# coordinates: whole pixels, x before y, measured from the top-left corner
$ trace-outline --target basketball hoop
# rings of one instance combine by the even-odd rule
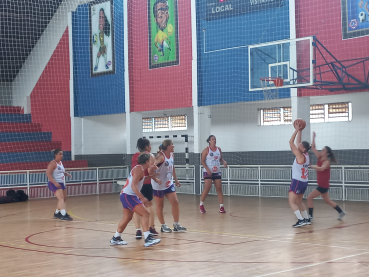
[[[278,77],[264,77],[260,78],[260,83],[264,93],[264,96],[265,100],[276,99],[280,98],[279,97],[278,93],[279,87],[283,86],[283,79]]]

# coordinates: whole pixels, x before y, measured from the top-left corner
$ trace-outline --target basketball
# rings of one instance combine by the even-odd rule
[[[306,122],[302,119],[296,119],[293,124],[294,127],[296,128],[297,125],[299,125],[303,128],[300,129],[303,130],[306,126]]]

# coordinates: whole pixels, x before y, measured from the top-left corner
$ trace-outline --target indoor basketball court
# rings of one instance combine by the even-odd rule
[[[121,236],[129,245],[112,246],[109,242],[122,216],[122,210],[116,193],[108,195],[72,197],[68,198],[69,214],[75,219],[71,222],[63,222],[57,219],[52,219],[51,210],[55,203],[55,199],[34,200],[24,203],[4,205],[1,210],[1,247],[2,275],[7,276],[48,276],[52,275],[89,276],[119,276],[123,275],[142,276],[147,274],[167,276],[175,275],[182,276],[346,276],[348,271],[353,276],[366,276],[369,256],[369,242],[367,238],[367,227],[369,220],[366,202],[348,202],[341,205],[348,213],[343,221],[337,221],[336,211],[327,208],[323,201],[316,200],[316,214],[313,225],[297,228],[290,228],[294,221],[286,199],[280,198],[237,197],[225,197],[226,214],[219,214],[216,196],[209,196],[206,214],[199,214],[197,204],[200,197],[189,195],[180,195],[179,199],[181,212],[180,216],[181,224],[189,230],[185,233],[160,234],[160,244],[147,248],[143,247],[143,240],[135,240],[135,229],[132,222]],[[170,208],[166,201],[165,216],[169,226],[172,222]]]
[[[0,3],[0,121],[0,204],[0,246],[0,276],[245,276],[250,277],[277,276],[369,276],[369,124],[369,1],[357,0],[326,1],[314,0],[144,0],[11,0]],[[131,210],[142,213],[145,225],[149,208],[140,205],[153,196],[155,233],[144,226],[137,230],[132,219],[122,233],[120,220],[130,218]],[[160,196],[164,196],[163,223],[160,207]]]

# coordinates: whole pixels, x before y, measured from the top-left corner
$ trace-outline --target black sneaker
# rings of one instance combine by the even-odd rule
[[[155,239],[150,233],[146,239],[145,238],[145,242],[144,246],[147,247],[149,247],[153,245],[155,245],[159,243],[160,243],[161,239]]]
[[[114,235],[110,242],[112,245],[127,245],[127,242],[121,239],[121,237],[114,237]]]
[[[310,218],[308,219],[304,219],[305,223],[305,225],[311,225],[311,219]]]
[[[138,239],[142,239],[142,231],[141,230],[137,230],[136,233],[136,237],[134,238]]]
[[[62,214],[60,218],[62,220],[68,221],[72,221],[74,219],[72,218],[66,213],[64,216]]]
[[[292,227],[297,228],[297,227],[301,227],[305,225],[306,225],[305,220],[303,219],[301,220],[299,219],[296,224],[292,225]]]
[[[61,214],[59,211],[58,213],[54,213],[53,218],[58,219],[60,219],[62,215]]]

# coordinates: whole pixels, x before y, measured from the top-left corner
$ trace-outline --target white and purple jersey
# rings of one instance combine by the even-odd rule
[[[58,164],[54,159],[54,161],[56,164],[56,168],[53,170],[52,175],[53,179],[58,183],[65,183],[65,177],[64,172],[65,174],[65,169],[61,161],[60,160],[60,164]]]
[[[142,171],[144,171],[143,167],[140,165],[136,165],[131,171],[127,179],[126,183],[123,188],[121,192],[121,194],[124,193],[130,195],[136,195],[132,188],[133,174],[132,175],[133,169],[135,169],[137,167],[141,167]],[[140,192],[141,190],[143,185],[144,179],[144,177],[138,182],[137,187]]]
[[[220,168],[220,164],[221,154],[219,149],[217,146],[215,151],[212,151],[209,146],[208,149],[208,154],[207,154],[205,162],[207,166],[211,171],[213,173],[219,173],[221,172]],[[205,167],[203,171],[206,172],[206,171]]]
[[[154,190],[165,190],[173,184],[173,173],[174,161],[172,153],[168,159],[162,151],[157,155],[161,154],[164,156],[164,160],[162,164],[158,165],[159,167],[156,171],[157,175],[158,174],[157,178],[163,183],[160,185],[157,183],[152,179],[151,178],[151,183]]]
[[[307,153],[303,153],[303,154],[305,158],[305,162],[301,164],[298,163],[296,157],[292,166],[292,179],[293,179],[304,182],[308,182],[308,168],[310,163],[309,156]]]

